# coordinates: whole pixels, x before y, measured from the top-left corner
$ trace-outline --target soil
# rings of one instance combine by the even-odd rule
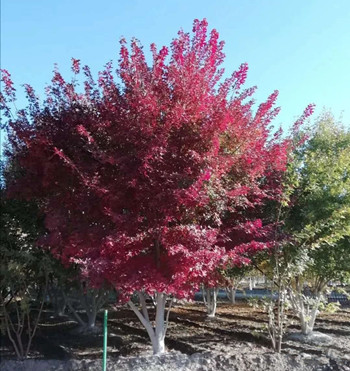
[[[150,357],[152,351],[148,336],[134,313],[126,307],[115,309],[110,308],[108,316],[108,370],[116,369],[121,370],[225,370],[229,369],[258,370],[350,370],[350,308],[344,308],[333,314],[320,314],[315,326],[315,331],[329,335],[332,340],[324,343],[304,342],[292,340],[298,338],[289,335],[299,331],[299,327],[293,318],[284,342],[281,355],[273,353],[266,333],[267,315],[260,310],[243,303],[232,305],[225,303],[219,303],[217,311],[217,319],[207,320],[204,306],[200,302],[177,306],[172,309],[166,340],[166,346],[169,353],[161,357]],[[30,358],[23,370],[40,370],[38,360],[61,360],[47,362],[42,370],[86,370],[101,370],[102,346],[103,338],[101,325],[102,321],[102,312],[99,316],[97,323],[97,331],[87,334],[82,334],[77,331],[77,323],[65,317],[54,319],[50,311],[45,311],[32,347]],[[9,343],[4,336],[0,350],[3,361],[1,370],[21,369],[18,363],[8,360],[16,358]]]

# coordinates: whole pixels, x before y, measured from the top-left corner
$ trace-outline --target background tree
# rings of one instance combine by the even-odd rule
[[[0,299],[2,324],[1,322],[2,332],[6,333],[13,346],[18,359],[23,359],[27,357],[37,330],[45,299],[48,279],[51,268],[51,261],[49,256],[35,245],[35,241],[42,230],[42,219],[35,204],[12,200],[7,200],[4,196],[4,190],[0,189],[1,211],[0,254]]]
[[[63,298],[73,316],[78,322],[80,326],[78,330],[80,332],[87,332],[96,331],[96,320],[98,313],[107,302],[110,292],[107,285],[101,285],[98,287],[91,286],[88,280],[84,279],[79,275],[71,281],[66,283],[65,287],[62,291]],[[86,315],[86,321],[84,318],[77,309],[83,309]]]
[[[236,297],[236,292],[243,278],[247,276],[253,269],[252,265],[232,266],[232,268],[229,264],[223,272],[222,270],[222,274],[225,281],[225,289],[229,300],[232,305],[236,303],[235,295]]]
[[[51,256],[53,270],[49,276],[48,289],[48,293],[54,314],[54,316],[59,317],[67,314],[77,321],[80,327],[74,331],[83,332],[99,331],[95,326],[98,313],[108,300],[110,292],[110,288],[107,283],[102,284],[97,287],[92,286],[89,280],[88,274],[83,274],[78,264],[72,264],[64,266],[61,262]]]
[[[296,185],[291,196],[292,203],[289,211],[285,217],[285,229],[291,238],[285,248],[284,259],[288,262],[298,263],[299,268],[290,281],[290,297],[293,308],[300,320],[302,333],[307,334],[312,332],[322,296],[331,280],[343,280],[349,276],[350,261],[349,257],[350,215],[350,131],[335,120],[331,113],[324,113],[319,119],[314,127],[307,133],[309,138],[305,143],[295,154],[295,159],[291,175]],[[308,293],[304,292],[307,285]]]

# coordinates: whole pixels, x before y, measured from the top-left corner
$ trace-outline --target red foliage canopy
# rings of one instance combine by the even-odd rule
[[[280,175],[286,168],[288,140],[281,140],[279,132],[272,136],[269,124],[279,111],[274,105],[279,92],[275,91],[253,114],[251,97],[256,88],[241,89],[249,67],[245,64],[223,81],[223,42],[218,42],[218,34],[214,29],[207,35],[207,21],[194,20],[193,37],[181,30],[169,49],[164,47],[159,51],[151,44],[153,63],[149,66],[139,43],[134,39],[129,50],[125,41],[121,41],[119,67],[115,75],[111,63],[107,64],[95,84],[87,65],[81,69],[85,75],[84,88],[79,90],[80,61],[73,58],[74,79],[68,84],[56,69],[51,86],[47,88],[47,98],[41,105],[32,88],[25,85],[30,104],[10,121],[11,156],[16,158],[24,172],[11,186],[12,191],[30,199],[38,198],[46,215],[47,235],[41,239],[61,261],[79,263],[95,280],[108,279],[127,296],[135,290],[156,291],[184,297],[197,288],[199,283],[208,280],[215,268],[229,259],[237,264],[248,262],[247,256],[268,246],[268,235],[258,215],[265,200],[279,195]],[[4,110],[15,97],[10,75],[3,74],[6,94],[1,97]]]

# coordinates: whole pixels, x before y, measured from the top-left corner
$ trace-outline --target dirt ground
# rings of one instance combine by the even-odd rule
[[[219,303],[216,320],[207,320],[204,306],[200,303],[185,304],[172,309],[166,340],[166,347],[171,352],[179,352],[189,355],[200,353],[213,352],[217,354],[224,354],[233,349],[258,353],[271,352],[269,340],[266,335],[265,327],[267,323],[267,315],[260,310],[243,303],[232,305],[225,303]],[[94,360],[101,359],[103,338],[101,326],[102,322],[102,312],[97,321],[98,332],[92,334],[80,334],[76,332],[77,323],[66,317],[55,319],[50,311],[45,311],[36,337],[33,343],[31,358],[36,359],[81,360],[85,359]],[[330,335],[333,340],[331,344],[317,345],[302,344],[298,342],[289,340],[284,342],[282,353],[290,355],[306,354],[312,358],[324,356],[329,358],[344,360],[350,367],[350,308],[343,308],[335,314],[321,314],[316,322],[315,330]],[[133,356],[142,357],[152,353],[148,336],[134,313],[126,307],[121,307],[117,309],[110,308],[108,316],[108,360]],[[2,359],[15,358],[8,341],[4,337],[0,348]],[[295,332],[299,330],[297,323],[292,321],[288,331]]]

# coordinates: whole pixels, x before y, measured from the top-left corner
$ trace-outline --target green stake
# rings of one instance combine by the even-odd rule
[[[104,313],[104,333],[103,350],[103,371],[105,371],[107,370],[106,365],[107,367],[107,320],[108,310],[105,310]]]

